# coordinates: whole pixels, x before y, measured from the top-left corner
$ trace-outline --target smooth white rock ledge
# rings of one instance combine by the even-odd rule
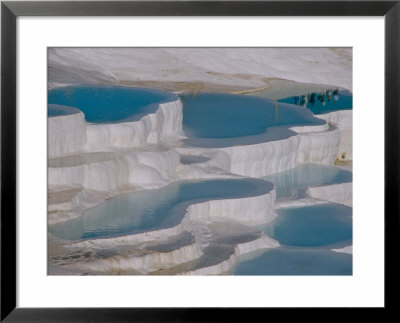
[[[345,183],[329,185],[316,187],[310,187],[307,189],[307,193],[310,197],[327,201],[335,203],[343,204],[352,208],[353,186],[352,182],[349,183]]]
[[[97,148],[102,147],[140,147],[149,144],[154,144],[160,142],[163,138],[179,134],[182,130],[183,107],[179,98],[178,100],[171,102],[159,104],[159,108],[153,113],[147,114],[138,121],[107,124],[88,124],[87,131],[88,142]]]
[[[264,79],[273,78],[285,79],[305,83],[324,84],[330,86],[337,86],[352,89],[352,48],[139,48],[53,48],[49,48],[49,86],[53,87],[57,85],[66,83],[103,84],[118,84],[122,81],[191,82],[195,81],[211,84],[231,85],[246,88],[259,88],[268,85]],[[164,72],[172,68],[174,72],[168,73]]]
[[[326,201],[325,201],[317,199],[306,197],[307,198],[289,200],[285,200],[277,201],[274,205],[275,209],[287,208],[300,207],[314,205],[326,204],[330,202]]]
[[[352,152],[352,143],[353,115],[352,117],[353,111],[351,110],[339,110],[341,111],[336,111],[325,114],[317,115],[317,117],[335,125],[339,129],[340,133],[340,138],[339,147],[337,155],[337,158],[341,160],[352,160],[353,157]]]
[[[192,221],[211,221],[216,218],[224,220],[228,219],[236,221],[240,223],[253,225],[267,223],[275,219],[278,216],[273,207],[276,197],[276,193],[274,189],[269,192],[269,193],[252,197],[217,200],[211,200],[206,202],[193,204],[188,207],[187,212],[187,217]]]
[[[346,247],[338,249],[332,249],[330,250],[336,252],[341,253],[352,254],[353,252],[353,246],[346,246]]]
[[[179,164],[179,155],[174,149],[160,151],[137,151],[126,154],[111,160],[83,164],[70,167],[48,167],[48,184],[50,188],[60,186],[64,186],[81,187],[85,189],[107,192],[112,192],[125,185],[136,186],[142,188],[157,188],[165,185],[171,182],[174,178],[176,170]]]
[[[337,154],[339,146],[340,138],[340,133],[338,129],[332,126],[328,131],[303,133],[298,134],[299,140],[300,140],[298,149],[297,162],[302,163],[311,163],[330,166],[334,164]]]
[[[252,177],[261,177],[276,173],[282,172],[290,169],[296,167],[298,163],[312,163],[326,165],[333,165],[336,159],[340,138],[340,133],[337,128],[324,125],[318,126],[296,127],[292,130],[296,130],[300,133],[286,139],[266,142],[249,145],[224,147],[219,148],[181,147],[176,148],[180,154],[191,155],[201,155],[211,158],[200,165],[208,167],[217,167],[232,173]]]
[[[48,157],[50,158],[83,151],[86,147],[87,143],[86,126],[85,118],[83,112],[73,114],[60,116],[48,117]]]
[[[182,104],[179,98],[178,100],[160,104],[155,113],[151,113],[144,116],[138,121],[117,123],[101,124],[86,123],[83,112],[70,115],[50,117],[48,119],[48,157],[53,158],[63,156],[74,153],[88,151],[97,151],[109,147],[141,147],[145,145],[159,143],[162,139],[178,135],[182,130]]]
[[[159,252],[155,251],[148,254],[140,256],[128,255],[118,255],[103,259],[99,259],[83,262],[78,262],[74,264],[63,266],[63,268],[81,272],[86,272],[98,274],[121,274],[128,273],[133,271],[145,274],[163,269],[171,268],[183,263],[198,259],[203,253],[198,244],[194,243],[168,252]]]

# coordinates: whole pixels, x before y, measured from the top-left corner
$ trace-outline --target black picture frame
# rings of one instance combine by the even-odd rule
[[[400,58],[400,0],[395,1],[188,1],[139,1],[39,2],[5,1],[1,3],[1,321],[10,322],[131,322],[150,322],[237,321],[243,313],[251,321],[265,314],[264,309],[246,308],[80,308],[20,308],[16,306],[17,293],[16,276],[16,243],[17,239],[16,224],[16,191],[17,186],[16,162],[16,136],[17,132],[16,115],[16,19],[20,16],[384,16],[385,22],[385,187],[385,308],[365,311],[371,319],[376,315],[382,320],[381,314],[396,311],[397,303],[394,292],[399,285],[396,260],[398,254],[397,241],[400,226],[399,215],[399,161]],[[307,309],[293,309],[301,315],[309,315]],[[332,309],[325,309],[330,315],[334,315]],[[267,309],[273,311],[282,311],[278,309]],[[318,311],[311,314],[318,316]]]

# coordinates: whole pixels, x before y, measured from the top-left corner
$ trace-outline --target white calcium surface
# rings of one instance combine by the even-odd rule
[[[173,250],[169,252],[156,252],[156,251],[143,255],[117,255],[103,259],[100,259],[77,263],[65,267],[68,269],[78,270],[82,272],[86,272],[98,274],[120,274],[129,273],[133,271],[144,274],[162,269],[167,269],[198,258],[202,255],[202,251],[197,244],[194,244]]]
[[[335,125],[339,129],[340,133],[340,138],[339,147],[338,151],[337,158],[341,160],[353,160],[352,149],[352,142],[353,138],[352,134],[353,124],[352,110],[339,110],[341,111],[336,111],[325,114],[319,115],[317,117]]]
[[[177,167],[179,163],[179,155],[174,149],[158,152],[148,151],[139,151],[128,153],[114,159],[98,162],[92,162],[70,167],[49,167],[48,172],[48,181],[49,187],[65,186],[80,187],[90,190],[112,192],[126,185],[150,188],[160,187],[169,183],[174,176]]]
[[[106,147],[138,147],[150,144],[156,144],[166,137],[179,133],[182,129],[182,104],[179,98],[177,101],[160,104],[155,113],[148,114],[141,118],[139,121],[107,124],[88,124],[87,129],[87,134],[88,142],[97,148]]]
[[[352,89],[352,48],[346,48],[139,48],[51,48],[48,55],[49,65],[49,86],[53,87],[60,84],[118,84],[122,82],[147,81],[170,82],[199,82],[255,88],[266,87],[265,79],[272,78],[291,80],[304,83],[322,84]]]
[[[330,185],[325,186],[313,187],[308,188],[307,192],[310,197],[323,200],[346,205],[352,207],[353,192],[352,183],[343,183]]]
[[[64,116],[56,116],[48,118],[48,156],[50,158],[83,151],[86,147],[87,141],[86,128],[86,124],[83,112],[78,113]]]

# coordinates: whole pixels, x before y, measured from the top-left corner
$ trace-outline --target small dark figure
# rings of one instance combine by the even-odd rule
[[[309,102],[312,104],[310,105],[314,105],[315,101],[315,97],[316,95],[317,94],[313,93],[310,95]]]
[[[328,101],[328,103],[331,99],[331,97],[332,91],[328,90],[326,92],[326,97]]]
[[[339,99],[339,90],[337,89],[333,91],[333,98],[336,103]]]
[[[306,102],[306,98],[303,94],[303,96],[301,96],[300,101],[300,106],[304,106]]]
[[[321,103],[322,105],[324,102],[325,98],[324,97],[324,93],[323,92],[319,94],[317,98],[318,98],[318,99]]]

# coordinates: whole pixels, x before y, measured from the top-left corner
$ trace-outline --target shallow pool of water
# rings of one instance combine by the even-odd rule
[[[53,89],[48,91],[48,103],[74,107],[80,110],[85,114],[85,118],[88,122],[97,123],[109,123],[139,120],[143,115],[154,112],[158,108],[158,104],[177,100],[177,96],[173,94],[151,89],[136,88],[128,87],[106,86],[71,86]]]
[[[113,237],[172,227],[178,224],[184,216],[186,208],[191,204],[211,200],[248,197],[265,194],[273,190],[273,184],[262,179],[233,179],[177,182],[159,189],[147,190],[128,194],[120,195],[110,199],[98,206],[87,210],[81,217],[49,226],[50,233],[57,237],[68,240],[74,240]]]
[[[296,167],[287,171],[270,175],[263,178],[274,183],[276,192],[277,199],[292,199],[303,198],[308,187],[352,182],[352,172],[341,169],[337,167],[325,166],[313,164],[301,164]]]
[[[314,92],[298,96],[290,97],[278,100],[279,102],[283,102],[307,108],[315,114],[321,114],[330,112],[338,110],[348,110],[352,109],[353,96],[351,92],[344,90],[329,90],[325,91],[319,92]]]
[[[288,129],[290,126],[301,125],[320,125],[326,123],[322,120],[314,117],[310,111],[290,104],[278,103],[268,99],[254,96],[239,95],[215,93],[201,93],[199,94],[189,94],[180,96],[183,104],[183,129],[188,137],[187,144],[197,146],[207,146],[211,145],[222,146],[228,146],[239,142],[240,144],[251,143],[255,140],[261,141],[276,140],[286,138],[296,134]],[[262,135],[262,137],[256,137]]]
[[[325,249],[309,248],[291,248],[279,247],[279,248],[268,250],[252,259],[241,261],[233,270],[233,275],[352,275],[352,255],[333,252]]]
[[[331,203],[301,207],[278,209],[279,216],[272,222],[265,227],[264,232],[284,245],[314,247],[332,244],[345,240],[352,240],[352,208],[339,204]]]

